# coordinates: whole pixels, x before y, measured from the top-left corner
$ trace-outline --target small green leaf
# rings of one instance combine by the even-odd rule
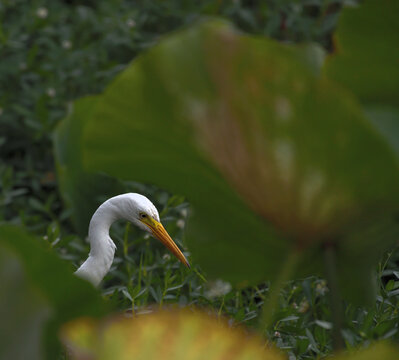
[[[315,320],[315,323],[322,328],[327,330],[331,330],[332,328],[332,323],[325,321],[319,320]]]
[[[308,328],[306,328],[305,331],[308,338],[313,351],[317,352],[315,353],[320,353],[320,351],[316,342],[312,334]]]
[[[388,280],[390,281],[386,284],[385,289],[385,290],[389,292],[389,291],[393,290],[393,289],[395,285],[395,281],[393,280]]]

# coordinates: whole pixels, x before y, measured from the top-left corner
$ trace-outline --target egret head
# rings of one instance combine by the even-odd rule
[[[183,254],[167,232],[161,223],[160,220],[159,214],[156,208],[150,200],[144,196],[136,193],[129,193],[127,194],[120,195],[111,199],[119,214],[119,217],[126,219],[141,229],[147,232],[155,238],[162,242],[182,263],[188,267],[191,267]]]

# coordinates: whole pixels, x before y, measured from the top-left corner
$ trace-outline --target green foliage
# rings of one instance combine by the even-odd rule
[[[6,291],[6,298],[3,293],[0,309],[2,316],[1,329],[2,339],[1,358],[30,358],[34,359],[55,358],[58,348],[57,331],[62,323],[79,316],[100,316],[106,313],[107,306],[98,295],[94,289],[85,282],[72,275],[71,269],[52,252],[44,242],[40,245],[39,241],[16,227],[4,225],[0,227],[0,247],[1,251],[0,264],[0,287]]]

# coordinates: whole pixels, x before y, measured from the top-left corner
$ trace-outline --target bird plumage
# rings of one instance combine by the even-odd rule
[[[135,193],[128,193],[113,197],[101,204],[92,217],[90,223],[88,236],[90,244],[90,251],[88,259],[81,265],[75,273],[76,275],[89,281],[96,286],[100,283],[111,267],[114,257],[116,247],[109,235],[109,230],[113,222],[119,219],[127,220],[160,240],[184,263],[188,266],[188,263],[184,256],[164,229],[160,222],[159,214],[156,208],[149,199],[142,195]]]

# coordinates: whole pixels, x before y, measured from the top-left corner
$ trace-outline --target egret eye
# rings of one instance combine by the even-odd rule
[[[147,217],[148,216],[144,213],[140,213],[140,217],[143,219]]]

